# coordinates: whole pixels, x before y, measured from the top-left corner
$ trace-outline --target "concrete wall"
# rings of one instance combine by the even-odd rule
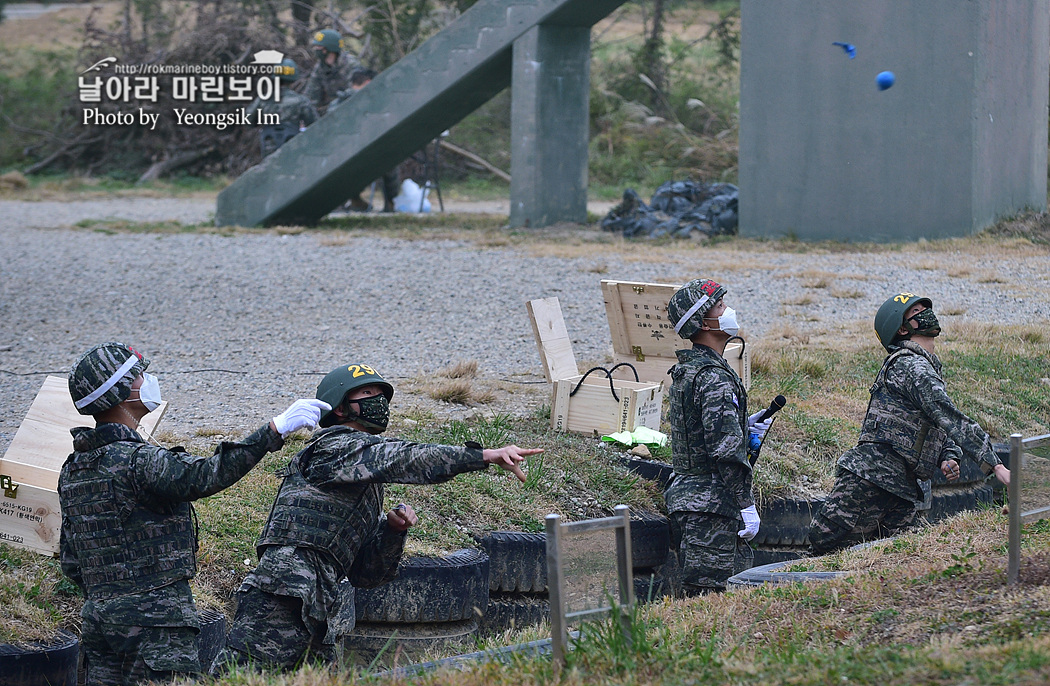
[[[1050,71],[1050,0],[864,0],[742,0],[740,171],[740,225],[742,235],[794,235],[804,239],[876,240],[882,241],[967,235],[1023,207],[1046,209],[1048,75]],[[876,87],[875,76],[886,69],[896,74],[896,85],[882,92]],[[857,47],[856,59],[851,59],[834,41],[850,42]]]

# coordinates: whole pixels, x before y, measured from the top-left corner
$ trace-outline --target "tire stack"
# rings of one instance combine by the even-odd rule
[[[427,650],[454,644],[468,644],[478,631],[479,622],[489,602],[489,558],[480,550],[462,549],[444,557],[413,557],[402,560],[397,578],[390,582],[371,589],[355,588],[346,583],[342,598],[343,608],[334,622],[333,630],[339,635],[338,648],[344,661],[366,666],[378,658],[382,664],[415,662],[422,658]],[[344,633],[341,629],[352,624],[353,628]]]
[[[763,503],[758,507],[761,520],[759,532],[751,542],[754,553],[754,566],[760,566],[797,559],[808,553],[809,541],[808,535],[813,515],[823,503],[823,498],[808,499],[788,497]]]
[[[548,588],[545,534],[502,531],[496,531],[479,538],[478,542],[490,559],[489,604],[482,621],[481,632],[487,634],[534,625],[549,619],[550,611]],[[632,561],[634,590],[637,602],[645,602],[672,594],[675,581],[673,556],[669,556],[670,530],[667,518],[657,513],[638,511],[631,516]]]
[[[488,635],[511,629],[518,629],[538,624],[549,619],[550,611],[548,595],[545,534],[503,531],[496,531],[479,538],[478,543],[489,556],[490,564],[489,589],[490,593],[489,602],[482,619],[481,632]]]
[[[78,637],[71,632],[60,629],[52,640],[46,641],[12,644],[0,643],[0,686],[76,686],[78,674],[78,658],[80,645]]]

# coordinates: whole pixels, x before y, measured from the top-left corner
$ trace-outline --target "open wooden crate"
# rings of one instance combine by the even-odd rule
[[[691,342],[678,336],[667,316],[666,307],[672,295],[679,289],[679,285],[607,280],[602,280],[601,284],[614,351],[614,364],[629,362],[637,369],[640,380],[652,382],[664,382],[666,388],[670,388],[671,380],[668,370],[677,363],[676,350],[691,348]],[[740,338],[730,339],[723,354],[724,358],[737,373],[746,389],[750,388],[751,378],[750,349]],[[623,377],[622,368],[614,374]]]
[[[527,305],[546,379],[553,384],[551,408],[551,425],[554,429],[600,435],[633,430],[641,426],[659,430],[662,410],[663,390],[662,382],[624,380],[607,376],[602,370],[580,375],[567,332],[558,299],[554,297],[528,301]],[[625,366],[618,370],[633,375]]]
[[[51,555],[58,554],[61,523],[61,512],[57,490],[59,473],[66,458],[73,450],[71,429],[78,426],[94,426],[94,419],[90,416],[80,415],[73,404],[65,378],[48,376],[0,462],[0,542]],[[152,435],[168,407],[165,402],[142,419],[142,428]]]

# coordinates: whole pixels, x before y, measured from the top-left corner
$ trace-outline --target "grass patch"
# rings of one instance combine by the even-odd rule
[[[62,574],[57,559],[48,558],[36,553],[0,544],[0,604],[5,610],[0,616],[0,643],[20,641],[48,640],[58,628],[75,629],[79,628],[79,589],[66,577]]]

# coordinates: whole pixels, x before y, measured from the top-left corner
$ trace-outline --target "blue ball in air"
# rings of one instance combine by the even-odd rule
[[[883,91],[888,89],[894,85],[895,81],[895,76],[893,72],[889,71],[883,71],[876,76],[876,83],[879,89]]]

